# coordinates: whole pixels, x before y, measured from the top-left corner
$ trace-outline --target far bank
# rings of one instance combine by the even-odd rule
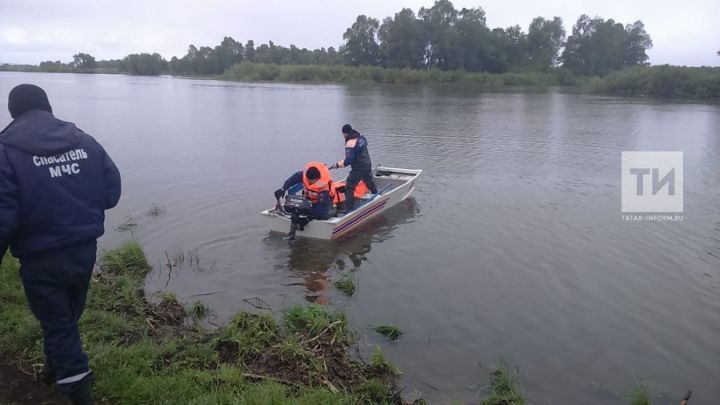
[[[438,70],[398,69],[372,66],[320,65],[286,65],[245,62],[232,66],[219,75],[202,75],[172,74],[181,77],[246,82],[299,83],[316,84],[374,84],[398,86],[425,85],[456,86],[481,90],[562,87],[580,93],[601,94],[625,97],[642,97],[664,99],[692,100],[715,102],[720,101],[720,67],[693,67],[662,65],[658,66],[637,66],[613,72],[605,76],[588,76],[576,75],[563,68],[542,72],[525,71],[497,73]],[[34,66],[16,65],[1,65],[0,71],[46,72]],[[97,69],[93,71],[56,71],[52,73],[115,74],[132,74],[128,72]]]

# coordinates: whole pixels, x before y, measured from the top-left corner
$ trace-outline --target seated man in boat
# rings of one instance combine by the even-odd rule
[[[303,184],[303,195],[309,199],[312,203],[312,212],[311,219],[315,219],[324,220],[330,218],[335,195],[335,191],[329,171],[325,164],[318,162],[310,162],[305,167],[303,171],[299,171],[295,173],[287,179],[281,188],[275,191],[275,197],[278,199],[284,196],[288,189],[298,184]]]

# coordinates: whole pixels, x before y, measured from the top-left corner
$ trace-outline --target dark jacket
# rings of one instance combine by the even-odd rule
[[[367,147],[368,145],[366,138],[356,131],[352,131],[354,132],[346,137],[346,157],[343,163],[345,167],[350,166],[352,171],[361,172],[370,172],[372,169],[372,165]],[[356,140],[353,142],[350,140]]]
[[[333,203],[329,193],[330,192],[324,191],[319,193],[317,202],[312,205],[312,215],[313,219],[324,220],[330,218],[330,213]],[[283,185],[283,189],[288,190],[296,184],[303,184],[303,171],[298,171],[288,178]]]
[[[72,123],[59,120],[47,111],[32,110],[15,119],[0,135],[0,253],[10,246],[12,254],[22,259],[35,253],[95,240],[104,233],[104,211],[115,206],[120,198],[121,190],[120,174],[114,163],[97,141],[79,129]]]

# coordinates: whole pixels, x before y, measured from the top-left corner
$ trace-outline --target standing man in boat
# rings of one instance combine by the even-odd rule
[[[93,404],[90,386],[92,378],[87,356],[83,351],[78,328],[78,321],[84,309],[88,288],[96,258],[97,240],[104,232],[104,211],[117,205],[121,192],[120,174],[114,163],[98,142],[71,123],[55,118],[45,91],[36,85],[22,84],[9,91],[8,108],[13,121],[0,133],[0,262],[9,245],[12,254],[20,260],[20,275],[30,309],[42,327],[45,362],[40,379],[47,384],[56,383],[58,389],[75,404]]]
[[[305,167],[303,171],[299,171],[295,173],[287,179],[281,188],[275,191],[275,196],[278,200],[284,196],[287,190],[297,184],[304,184],[303,194],[312,202],[312,219],[324,220],[330,218],[333,205],[334,190],[332,186],[332,180],[328,169],[323,163],[317,162],[310,162]]]
[[[329,168],[331,169],[351,166],[351,170],[347,178],[345,193],[345,205],[348,212],[354,210],[355,188],[360,181],[364,181],[373,194],[377,194],[377,189],[373,181],[372,174],[372,165],[368,149],[368,144],[366,138],[357,131],[349,124],[345,124],[341,129],[342,134],[345,140],[345,159],[339,161]]]

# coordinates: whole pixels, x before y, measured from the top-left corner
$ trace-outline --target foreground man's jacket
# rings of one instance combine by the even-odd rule
[[[0,135],[0,255],[10,246],[13,255],[20,258],[51,249],[68,246],[95,240],[104,233],[104,211],[115,206],[120,198],[121,188],[120,174],[114,163],[98,142],[71,123],[57,119],[51,113],[40,110],[33,110],[23,114],[12,122]]]

